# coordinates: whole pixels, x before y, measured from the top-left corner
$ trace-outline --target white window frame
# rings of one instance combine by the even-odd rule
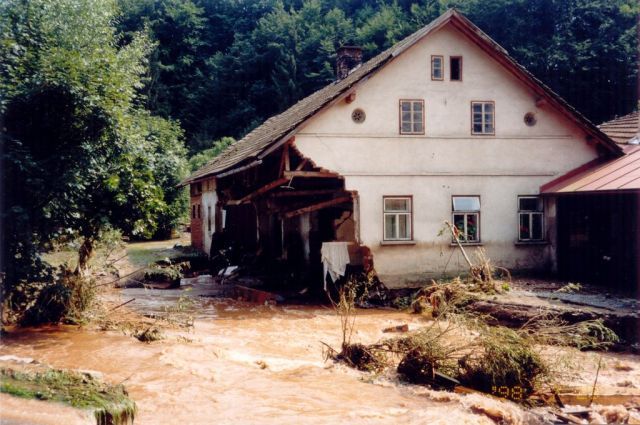
[[[399,131],[401,135],[424,135],[426,130],[425,127],[425,103],[423,99],[400,99],[399,104]],[[415,131],[415,126],[419,122],[415,120],[415,113],[417,112],[415,106],[417,104],[421,105],[421,110],[420,121],[422,129],[419,131]],[[407,103],[410,105],[409,111],[404,111],[405,112],[409,112],[410,116],[410,120],[408,121],[403,120],[403,105]],[[411,131],[404,131],[402,125],[406,123],[410,124],[411,127]]]
[[[517,223],[518,229],[518,242],[540,242],[545,241],[545,231],[544,208],[544,203],[540,196],[534,195],[523,195],[517,197],[518,206],[518,219]],[[532,231],[533,216],[540,216],[541,220],[541,233],[540,238],[533,238]],[[525,210],[521,209],[521,199],[535,199],[539,205],[539,209],[535,210]],[[529,230],[530,238],[522,238],[521,219],[522,216],[528,216]]]
[[[402,195],[404,196],[383,196],[383,241],[413,241],[413,196]],[[387,200],[399,200],[408,201],[408,210],[387,210],[386,203]],[[387,224],[386,216],[396,216],[394,234],[397,236],[394,238],[387,238]],[[396,235],[400,235],[400,223],[399,216],[406,216],[407,218],[406,222],[408,227],[407,232],[408,237],[404,238],[401,238]]]
[[[451,199],[452,216],[451,214],[452,223],[460,233],[458,236],[458,240],[463,244],[476,244],[481,242],[481,226],[480,222],[481,216],[480,217],[481,209],[481,199],[479,195],[453,195]],[[478,210],[456,210],[454,202],[455,198],[478,198]],[[476,227],[476,237],[473,239],[468,239],[468,223],[471,216],[475,217]],[[459,229],[456,225],[455,215],[463,215],[463,228]],[[455,238],[451,241],[455,243]]]
[[[495,130],[496,122],[495,118],[496,114],[494,101],[471,101],[471,133],[474,135],[495,135]],[[475,110],[475,105],[480,105],[481,108],[480,113],[480,121],[475,120],[477,116]],[[475,128],[476,124],[481,125],[481,130],[477,132]],[[487,113],[487,106],[491,106],[491,110]],[[490,117],[490,121],[486,118]]]

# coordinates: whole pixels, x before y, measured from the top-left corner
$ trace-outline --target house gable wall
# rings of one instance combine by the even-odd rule
[[[191,243],[193,247],[208,254],[211,246],[211,239],[215,229],[215,221],[216,206],[218,199],[216,191],[216,184],[215,179],[210,179],[190,184],[190,207],[189,212],[190,216],[191,238]],[[200,190],[196,189],[197,186]]]
[[[352,103],[340,102],[309,120],[296,136],[296,147],[319,166],[339,173],[345,177],[346,189],[359,192],[360,242],[372,248],[377,270],[387,283],[405,284],[432,274],[461,270],[465,268],[464,260],[450,244],[450,237],[437,236],[445,220],[451,218],[451,195],[481,195],[481,241],[495,263],[512,268],[550,268],[554,259],[553,245],[517,246],[517,195],[537,194],[540,186],[562,174],[597,157],[596,147],[586,141],[586,133],[547,103],[536,107],[536,95],[471,41],[449,24],[419,42],[356,88],[356,98]],[[414,210],[414,245],[382,246],[382,196],[413,194]],[[399,99],[424,99],[426,135],[411,136],[399,135]],[[495,136],[471,136],[471,101],[495,101]],[[432,81],[430,77],[430,55],[444,55],[444,81]],[[463,56],[462,81],[449,81],[449,56]],[[547,209],[547,240],[554,241],[554,207],[550,204]],[[367,116],[363,124],[354,123],[350,115],[355,108],[362,108]],[[523,118],[527,112],[535,113],[537,125],[527,127]]]

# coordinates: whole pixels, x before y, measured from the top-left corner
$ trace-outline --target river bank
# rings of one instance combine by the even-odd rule
[[[338,423],[347,419],[354,424],[387,423],[447,423],[491,424],[496,422],[485,412],[489,411],[506,423],[531,423],[534,417],[516,404],[487,396],[454,394],[401,383],[392,376],[377,376],[356,371],[331,361],[325,363],[321,342],[336,346],[340,343],[340,333],[336,316],[330,308],[306,306],[258,306],[228,299],[199,297],[193,302],[194,326],[188,329],[165,329],[166,340],[144,344],[120,331],[103,331],[90,327],[52,326],[33,329],[11,330],[3,339],[0,355],[34,359],[57,368],[90,370],[100,373],[107,382],[124,383],[139,409],[135,424],[217,423],[270,424],[306,423],[319,424]],[[359,310],[354,340],[370,344],[382,338],[384,328],[405,324],[415,330],[429,321],[420,316],[392,310]],[[638,356],[604,353],[598,391],[629,390],[640,387],[640,363]],[[570,357],[577,367],[570,383],[587,387],[592,384],[600,353],[584,353],[574,349]],[[31,403],[14,403],[9,417],[4,409],[0,417],[30,423],[72,423],[68,409],[61,409],[56,422],[39,422],[32,415]],[[158,311],[163,295],[148,296],[149,303],[139,296],[127,314],[141,319]],[[132,295],[124,291],[110,294],[111,302],[125,301]],[[165,291],[167,305],[174,301],[175,291]],[[617,370],[616,365],[625,365],[626,370]]]

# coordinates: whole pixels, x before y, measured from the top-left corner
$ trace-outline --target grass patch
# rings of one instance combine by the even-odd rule
[[[164,259],[168,259],[175,263],[176,262],[188,261],[194,258],[203,256],[203,254],[193,250],[189,247],[183,247],[175,248],[171,245],[177,241],[169,240],[167,241],[161,241],[139,242],[131,243],[127,244],[126,250],[129,260],[134,266],[141,267],[147,266]],[[178,259],[181,261],[174,261]]]
[[[136,411],[136,405],[128,396],[124,386],[106,384],[89,374],[85,374],[68,371],[50,369],[34,372],[24,372],[6,368],[1,368],[0,373],[0,392],[23,398],[60,402],[76,408],[93,411],[98,425],[116,425],[133,423]]]

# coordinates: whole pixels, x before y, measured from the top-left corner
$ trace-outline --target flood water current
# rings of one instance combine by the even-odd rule
[[[139,407],[135,424],[343,424],[490,424],[495,423],[473,407],[482,397],[435,392],[419,386],[402,384],[392,375],[378,377],[323,360],[323,342],[337,348],[341,337],[339,322],[332,309],[321,306],[272,306],[254,305],[229,299],[197,297],[194,292],[192,311],[195,316],[194,327],[188,331],[170,331],[166,340],[146,344],[122,332],[93,330],[67,326],[15,331],[1,341],[0,355],[34,359],[57,368],[81,369],[97,372],[109,383],[123,383]],[[89,418],[70,408],[37,401],[25,401],[2,395],[0,419],[3,424],[60,424],[93,423]],[[426,324],[425,319],[394,310],[359,310],[353,342],[371,343],[389,335],[382,332],[384,328],[405,324],[414,329]],[[182,291],[171,291],[128,289],[113,296],[115,301],[137,298],[126,307],[143,314],[156,313],[175,303]],[[521,410],[503,402],[489,401],[508,411],[511,418],[517,423]]]

